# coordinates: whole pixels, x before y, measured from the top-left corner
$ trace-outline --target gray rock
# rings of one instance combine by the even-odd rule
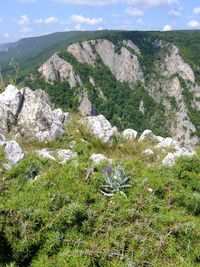
[[[174,152],[172,153],[168,153],[168,155],[163,159],[162,164],[162,165],[167,166],[172,166],[174,165],[177,158],[185,156],[187,157],[191,157],[195,155],[196,155],[195,151],[193,151],[185,147],[181,147],[183,148],[180,148]]]
[[[61,58],[56,54],[54,54],[51,58],[42,65],[38,70],[42,77],[48,82],[52,82],[58,79],[66,80],[69,82],[70,86],[70,87],[74,87],[78,84],[82,84],[81,80],[78,74],[77,76],[73,68],[73,66],[66,61]]]
[[[46,149],[38,150],[35,152],[41,157],[55,161],[59,161],[62,164],[64,164],[69,161],[76,158],[77,156],[77,154],[69,149],[61,149],[51,150],[44,148]]]
[[[117,80],[121,81],[125,81],[131,84],[137,81],[141,81],[142,82],[144,81],[143,74],[137,56],[131,53],[127,48],[123,47],[121,49],[119,54],[115,52],[116,48],[114,44],[107,40],[103,39],[97,41],[96,49],[101,58],[105,65],[107,65]]]
[[[141,53],[138,47],[130,40],[123,40],[123,44],[127,46],[128,47],[129,47],[135,51],[135,54],[136,52],[139,56]]]
[[[112,141],[113,138],[116,133],[116,127],[112,127],[109,121],[102,115],[97,115],[99,116],[90,116],[82,119],[81,122],[81,123],[85,125],[88,130],[97,138],[101,140],[103,143],[107,143]]]
[[[8,85],[3,93],[0,94],[0,105],[6,105],[13,116],[17,116],[17,115],[20,111],[20,107],[22,103],[23,99],[23,95],[17,88],[12,85]]]
[[[67,50],[69,52],[81,63],[86,63],[94,67],[96,62],[97,56],[98,55],[100,56],[105,65],[107,65],[117,80],[121,81],[125,81],[131,84],[137,81],[144,81],[143,74],[137,56],[129,51],[126,47],[121,47],[120,53],[116,53],[116,47],[111,41],[104,39],[100,39],[98,40],[92,40],[83,42],[80,44],[78,43],[70,45]],[[135,51],[139,54],[139,49],[130,41],[124,41],[124,45],[131,47]]]
[[[49,104],[45,101],[44,92],[40,90],[33,91],[29,88],[24,88],[24,102],[18,117],[17,124],[18,131],[22,136],[30,139],[34,139],[40,141],[47,141],[45,140],[51,141],[57,137],[62,136],[64,132],[63,128],[63,124],[59,117],[57,112],[53,112]]]
[[[96,56],[93,51],[92,46],[93,45],[95,44],[95,41],[91,40],[93,41],[85,41],[80,44],[78,43],[73,44],[68,47],[67,50],[70,53],[81,63],[86,63],[90,65],[95,66]]]
[[[123,138],[134,141],[137,137],[138,132],[132,129],[125,129],[122,133]]]
[[[7,161],[7,163],[3,166],[7,169],[9,169],[16,165],[19,161],[23,159],[25,154],[19,145],[16,141],[12,140],[13,141],[5,141],[3,144],[3,148]]]
[[[20,90],[12,86],[8,86],[4,92],[0,96],[0,115],[1,121],[0,128],[0,132],[5,134],[9,133],[19,137],[19,136],[27,138],[33,140],[43,141],[47,140],[49,141],[54,139],[59,136],[63,135],[64,132],[63,127],[69,123],[70,119],[69,113],[63,113],[61,109],[52,110],[48,95],[44,91],[40,90],[33,91],[29,88],[24,88]]]
[[[97,113],[88,97],[87,93],[84,93],[83,97],[81,99],[80,104],[78,109],[82,116],[93,116],[97,115]]]
[[[171,148],[176,149],[176,150],[180,148],[180,146],[179,142],[178,142],[175,140],[169,137],[168,137],[164,139],[155,146],[155,148],[160,149],[166,149]]]
[[[152,131],[147,129],[147,130],[144,131],[140,137],[138,141],[140,142],[147,141],[157,141],[157,136],[153,134],[153,132]]]
[[[92,154],[90,158],[93,162],[95,166],[96,165],[99,165],[101,162],[106,161],[110,163],[111,165],[113,162],[113,160],[106,157],[102,154]]]

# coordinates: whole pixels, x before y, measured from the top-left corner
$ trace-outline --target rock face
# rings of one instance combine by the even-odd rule
[[[82,63],[86,63],[90,65],[95,66],[96,56],[93,52],[92,46],[95,46],[95,41],[91,40],[93,41],[85,41],[81,43],[82,44],[77,43],[70,45],[67,49],[67,51],[73,55],[78,61]]]
[[[67,50],[69,52],[81,63],[86,63],[94,67],[98,55],[102,60],[105,65],[107,65],[117,80],[121,81],[125,81],[131,84],[137,81],[144,81],[143,75],[137,56],[129,51],[126,47],[122,47],[118,54],[116,51],[116,47],[111,41],[104,39],[100,39],[98,40],[94,40],[83,42],[80,44],[78,43],[70,45]],[[130,41],[125,41],[124,39],[123,45],[130,47],[134,50],[139,54],[139,49]]]
[[[198,95],[199,89],[194,85],[195,81],[194,73],[191,68],[181,57],[178,48],[174,45],[168,43],[162,45],[163,49],[167,50],[167,54],[162,52],[162,59],[158,61],[154,64],[155,73],[161,73],[162,75],[159,79],[159,76],[156,80],[153,74],[152,76],[147,89],[150,94],[155,100],[158,103],[162,102],[165,107],[167,116],[168,126],[170,130],[171,135],[175,140],[180,141],[185,145],[190,145],[194,146],[198,143],[198,139],[195,135],[196,129],[190,119],[188,115],[188,107],[185,101],[184,93],[186,89],[190,93],[194,93],[194,100]],[[195,100],[193,104],[195,105]]]
[[[42,77],[48,82],[52,82],[58,79],[67,80],[69,83],[71,87],[75,87],[77,84],[81,84],[81,80],[79,76],[79,75],[76,74],[73,68],[73,66],[66,61],[61,58],[56,54],[54,54],[51,58],[42,65],[38,70]]]
[[[81,120],[81,123],[85,125],[86,127],[96,138],[100,139],[103,143],[107,143],[110,142],[116,133],[116,128],[111,126],[110,122],[102,115],[97,115],[99,116],[90,116],[85,118]]]
[[[2,135],[0,135],[0,146],[2,146],[4,151],[7,162],[4,166],[7,169],[9,169],[16,165],[17,163],[23,159],[25,154],[17,142],[13,140],[9,141],[6,141],[6,138]]]
[[[179,74],[184,80],[188,80],[192,82],[196,81],[195,80],[194,74],[190,66],[184,62],[179,53],[179,52],[178,48],[174,45],[172,45],[170,54],[166,56],[165,61],[165,65],[167,68],[167,72],[171,75],[179,73]]]
[[[60,110],[52,110],[49,99],[45,92],[41,90],[32,91],[30,88],[24,88],[20,90],[12,86],[8,86],[4,92],[0,96],[0,117],[3,123],[0,126],[0,132],[5,133],[17,134],[23,137],[27,138],[31,140],[43,141],[48,140],[52,140],[59,136],[63,135],[64,131],[63,128],[69,115],[64,113]]]

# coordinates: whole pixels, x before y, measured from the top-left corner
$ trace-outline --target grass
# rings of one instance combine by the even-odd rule
[[[141,156],[141,151],[154,144],[144,144],[125,141],[118,138],[110,145],[104,145],[93,137],[77,123],[77,119],[74,115],[72,125],[66,129],[67,135],[53,142],[45,143],[20,144],[27,150],[26,158],[9,171],[3,171],[0,185],[0,266],[18,266],[49,267],[56,266],[60,267],[71,266],[114,266],[118,267],[131,266],[199,266],[200,262],[200,159],[199,152],[195,158],[185,158],[179,159],[174,167],[168,168],[159,165],[163,155],[156,151],[155,152],[159,159],[149,160]],[[124,189],[127,197],[117,193],[112,197],[105,197],[100,190],[105,181],[104,167],[109,164],[104,163],[94,168],[91,176],[87,178],[87,171],[93,166],[89,158],[92,153],[102,153],[106,156],[114,159],[114,166],[118,164],[123,167],[126,176],[130,176],[129,183],[132,187]],[[32,152],[36,149],[46,146],[50,148],[69,148],[72,144],[74,140],[73,149],[79,155],[77,163],[72,161],[62,165],[56,162],[42,159]],[[38,171],[36,180],[34,170]]]

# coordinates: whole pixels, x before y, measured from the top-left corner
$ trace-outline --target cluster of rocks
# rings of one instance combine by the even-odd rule
[[[64,134],[64,126],[70,123],[70,117],[69,113],[65,113],[60,109],[53,109],[48,97],[43,90],[39,90],[33,91],[29,88],[24,88],[20,90],[10,84],[0,96],[0,116],[1,120],[0,129],[0,133],[12,135],[14,139],[21,137],[28,139],[26,140],[50,141]],[[153,150],[149,148],[142,152],[142,156],[150,157],[154,156],[154,150],[162,151],[167,153],[170,149],[172,151],[163,159],[162,164],[165,165],[174,165],[176,158],[183,156],[192,156],[196,153],[190,148],[181,146],[179,142],[171,138],[162,138],[164,137],[154,135],[151,130],[145,130],[138,139],[138,132],[132,129],[127,129],[120,133],[118,132],[116,127],[113,127],[109,121],[102,115],[90,116],[91,115],[82,117],[80,122],[87,130],[103,143],[111,143],[116,135],[120,135],[121,137],[130,141],[144,142],[148,143],[150,141],[155,144]],[[19,162],[25,156],[23,151],[15,140],[7,141],[3,135],[0,135],[0,145],[3,147],[7,160],[5,168],[10,168]],[[42,149],[35,152],[42,157],[58,161],[63,164],[72,159],[76,158],[77,154],[68,149],[55,149],[57,150]],[[107,158],[101,154],[92,154],[91,159],[95,165],[96,165],[105,160],[112,164],[112,159]],[[84,115],[89,115],[86,111]]]

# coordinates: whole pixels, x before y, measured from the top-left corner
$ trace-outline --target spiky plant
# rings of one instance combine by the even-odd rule
[[[112,196],[115,194],[119,193],[125,196],[127,195],[123,192],[124,189],[132,187],[130,186],[132,185],[128,184],[128,179],[129,181],[130,177],[125,175],[124,171],[122,168],[121,170],[119,166],[116,166],[113,172],[107,172],[105,179],[106,184],[103,185],[101,191],[105,196]]]

